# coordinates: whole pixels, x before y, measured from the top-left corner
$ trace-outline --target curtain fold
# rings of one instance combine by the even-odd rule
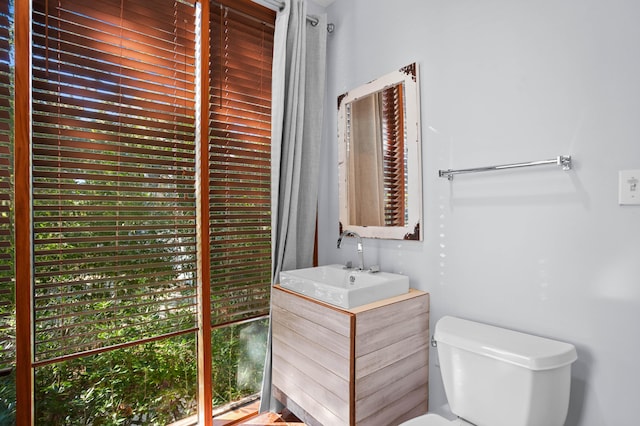
[[[306,0],[285,0],[285,5],[276,18],[272,88],[272,269],[272,284],[278,283],[279,271],[313,266],[314,239],[317,209],[319,166],[318,160],[321,146],[324,103],[326,44],[326,15],[318,16],[318,25],[314,27],[306,19]],[[271,325],[263,379],[260,412],[277,410],[276,402],[271,392]]]

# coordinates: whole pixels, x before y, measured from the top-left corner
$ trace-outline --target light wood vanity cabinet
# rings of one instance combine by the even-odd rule
[[[429,294],[412,289],[408,294],[347,310],[317,301],[276,286],[272,294],[273,367],[272,374],[274,396],[308,425],[336,426],[341,425],[394,425],[426,412],[428,398]]]

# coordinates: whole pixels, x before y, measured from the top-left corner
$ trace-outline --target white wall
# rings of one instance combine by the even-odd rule
[[[412,286],[431,293],[432,328],[441,316],[450,314],[571,342],[577,346],[579,360],[573,365],[572,396],[567,425],[612,426],[636,425],[640,388],[640,208],[617,205],[617,171],[640,167],[640,2],[636,0],[392,0],[338,0],[326,10],[337,30],[328,39],[327,113],[319,219],[320,264],[355,259],[355,247],[350,241],[337,251],[338,221],[336,122],[336,99],[339,94],[414,61],[420,65],[422,107],[424,242],[365,240],[365,263],[381,265],[381,269],[410,275]],[[460,176],[451,182],[437,177],[438,169],[474,167],[551,158],[561,154],[573,155],[575,169],[569,172],[553,167]],[[431,410],[444,413],[445,400],[435,355],[432,351],[430,394]]]

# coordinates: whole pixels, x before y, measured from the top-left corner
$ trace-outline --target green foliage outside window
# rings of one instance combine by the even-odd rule
[[[168,339],[38,367],[35,378],[36,425],[166,425],[197,413],[197,357],[194,333]],[[268,324],[267,320],[258,320],[247,323],[218,328],[212,331],[213,393],[213,406],[221,406],[259,392],[262,379],[262,371],[266,347]],[[0,426],[15,424],[15,374],[0,378]]]
[[[4,426],[15,425],[16,396],[15,389],[15,370],[10,374],[0,377],[0,426]]]
[[[143,424],[164,425],[194,414],[196,409],[196,379],[197,359],[195,345],[195,333],[177,337],[48,365],[36,368],[35,392],[36,423],[44,425],[126,425]]]
[[[268,320],[258,320],[248,323],[224,327],[212,330],[212,395],[214,407],[221,406],[259,392],[261,387],[263,369],[267,343]]]

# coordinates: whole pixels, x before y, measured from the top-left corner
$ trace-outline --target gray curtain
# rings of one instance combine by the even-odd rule
[[[312,266],[317,208],[320,151],[324,105],[326,45],[326,16],[318,16],[318,25],[314,27],[306,19],[306,0],[286,0],[284,8],[278,13],[274,38],[272,125],[272,241],[273,266],[272,284],[278,283],[279,271]],[[269,330],[269,339],[263,379],[260,412],[277,410],[276,402],[271,393],[271,330]]]

